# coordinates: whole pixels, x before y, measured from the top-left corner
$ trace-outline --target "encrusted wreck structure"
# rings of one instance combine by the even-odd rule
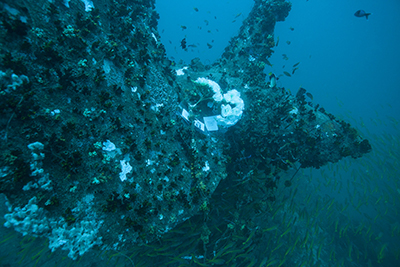
[[[233,209],[245,210],[240,219],[250,220],[255,210],[244,204],[263,199],[257,209],[262,210],[276,201],[276,189],[279,185],[289,187],[292,180],[280,181],[281,172],[309,167],[317,168],[345,157],[360,157],[372,148],[348,123],[339,120],[311,101],[303,88],[295,96],[283,88],[269,84],[263,71],[274,46],[274,25],[289,14],[291,3],[280,0],[256,0],[253,9],[218,61],[206,66],[196,59],[189,66],[178,66],[167,59],[157,28],[158,15],[155,11],[154,0],[121,1],[93,0],[92,7],[81,1],[24,1],[14,0],[1,3],[0,41],[1,96],[0,101],[1,144],[0,165],[1,170],[0,191],[7,197],[9,212],[6,216],[6,225],[26,235],[43,236],[49,239],[49,248],[66,250],[73,260],[92,249],[125,251],[163,238],[172,231],[182,242],[176,245],[181,255],[176,261],[189,260],[182,255],[201,254],[204,260],[212,258],[207,253],[214,253],[214,264],[219,262],[215,255],[230,231],[234,231],[221,216],[229,216]],[[219,84],[222,94],[235,89],[243,100],[244,108],[239,120],[231,127],[219,127],[219,131],[208,131],[200,126],[205,116],[221,114],[221,103],[210,104],[211,87],[193,82],[199,77]],[[194,225],[187,240],[195,236],[197,241],[182,241],[183,233],[173,228],[189,220]],[[207,222],[212,222],[219,231],[206,226]],[[237,234],[251,234],[241,228]],[[207,247],[213,237],[214,246]],[[240,183],[241,191],[233,186]]]

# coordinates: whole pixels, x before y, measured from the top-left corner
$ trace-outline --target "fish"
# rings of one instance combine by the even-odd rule
[[[213,46],[211,44],[207,43],[208,48],[211,49]]]
[[[186,49],[187,48],[186,43],[186,38],[183,38],[181,41],[180,47],[181,45],[182,49]]]
[[[196,7],[192,8],[197,12],[200,10]]]
[[[300,63],[301,62],[297,62],[297,63],[293,65],[293,68],[297,67]]]
[[[290,42],[289,40],[285,42],[289,45],[291,44],[291,41]]]
[[[294,31],[294,28],[293,27],[289,27],[290,30],[293,31]]]
[[[279,37],[278,35],[277,40],[275,46],[277,47],[279,43]]]
[[[278,78],[277,77],[274,73],[269,73],[269,86],[270,88],[274,88],[276,86]]]
[[[355,12],[354,15],[354,16],[359,17],[360,17],[360,18],[365,16],[368,21],[368,16],[372,14],[373,13],[367,13],[363,10],[359,10]]]
[[[242,13],[241,12],[239,13],[235,16],[235,19],[239,17]]]
[[[292,70],[292,76],[294,74],[297,69],[300,69],[297,67]]]
[[[271,67],[273,66],[268,59],[265,59],[267,65]]]
[[[282,54],[282,58],[285,60],[288,60],[289,59],[286,54]]]
[[[181,26],[182,30],[186,30],[188,28],[186,26],[182,25]]]
[[[284,70],[283,74],[289,77],[291,77],[291,74],[285,71]]]

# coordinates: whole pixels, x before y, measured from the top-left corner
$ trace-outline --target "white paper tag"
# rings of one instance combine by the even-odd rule
[[[204,123],[203,123],[196,119],[194,122],[194,126],[198,128],[202,131],[206,130],[205,129],[205,127]]]
[[[218,131],[218,127],[217,122],[215,118],[215,116],[210,116],[208,117],[203,117],[204,122],[206,127],[209,132],[214,131]]]
[[[181,116],[188,121],[189,121],[189,114],[187,110],[183,109],[182,112]]]

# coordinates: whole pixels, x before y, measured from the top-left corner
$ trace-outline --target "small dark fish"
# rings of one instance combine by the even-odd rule
[[[197,48],[197,45],[193,44],[190,44],[186,47]]]
[[[289,27],[290,30],[293,31],[294,31],[294,28],[293,27]]]
[[[301,62],[299,62],[295,64],[294,63],[293,68],[298,66],[300,63]]]
[[[297,67],[292,70],[292,76],[294,74],[297,69],[300,69]]]
[[[286,42],[289,46],[291,43],[291,41],[286,41]]]
[[[291,74],[285,71],[284,70],[283,74],[289,77],[291,77]]]
[[[282,54],[282,56],[284,60],[288,60],[289,59],[286,54]]]
[[[279,43],[279,37],[278,35],[277,40],[275,46],[277,47]]]
[[[312,101],[313,99],[313,95],[311,93],[307,92],[306,94]]]
[[[271,67],[273,66],[268,59],[265,59],[267,65]]]
[[[199,9],[195,7],[193,8],[197,13],[199,10]]]
[[[188,28],[186,26],[182,25],[181,26],[182,30],[186,30]]]
[[[359,10],[355,12],[354,15],[354,16],[359,17],[363,17],[365,16],[368,21],[368,16],[372,14],[373,13],[367,13],[363,10]]]
[[[186,49],[187,48],[186,43],[186,38],[183,38],[181,41],[180,47],[181,45],[182,49]]]
[[[239,17],[242,13],[238,13],[235,17],[235,19]]]
[[[211,49],[213,46],[211,44],[207,43],[208,48]]]
[[[208,20],[204,20],[204,21],[206,24],[207,27],[209,25],[209,21]]]
[[[297,93],[296,94],[296,98],[300,98],[302,96],[306,93],[306,89],[305,89],[301,87],[300,87]]]

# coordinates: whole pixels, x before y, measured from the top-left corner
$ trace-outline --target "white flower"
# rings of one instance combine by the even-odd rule
[[[214,93],[219,94],[221,94],[221,89],[219,85],[215,82],[206,78],[198,78],[195,82],[204,85],[206,85],[210,86]]]
[[[224,93],[224,98],[226,102],[234,104],[238,101],[239,101],[240,98],[240,94],[236,89],[228,91],[225,95]]]
[[[221,93],[215,93],[213,96],[214,101],[218,102],[222,101],[223,97]]]
[[[228,104],[226,105],[222,104],[221,109],[221,115],[222,117],[226,117],[232,115],[232,109],[230,105]]]

